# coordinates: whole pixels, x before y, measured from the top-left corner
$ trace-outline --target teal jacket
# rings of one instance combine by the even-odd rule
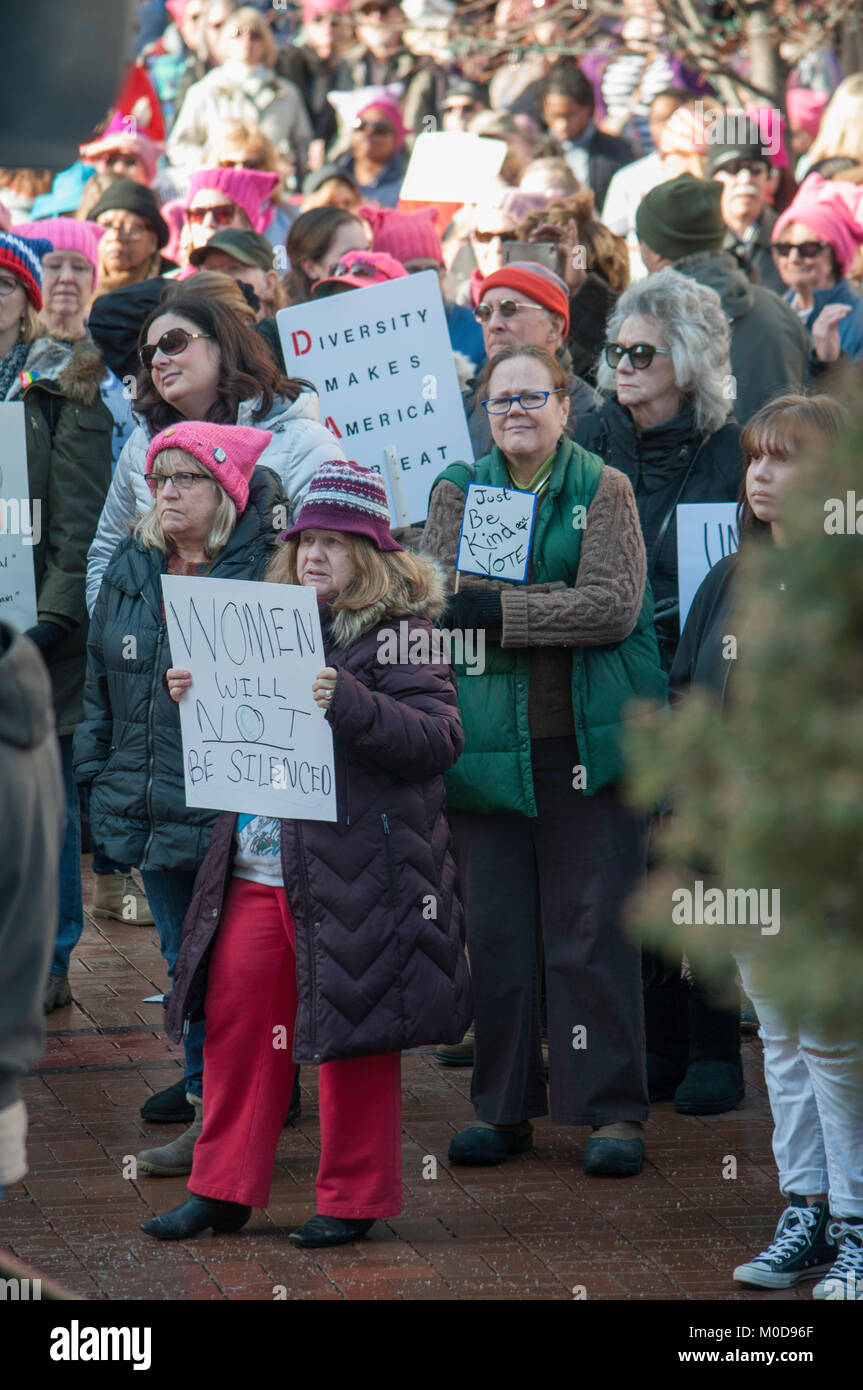
[[[446,778],[449,807],[479,813],[513,812],[532,817],[538,815],[533,786],[529,721],[530,648],[502,648],[498,642],[486,641],[484,672],[472,675],[457,664],[459,707],[466,735],[465,752]],[[620,744],[625,707],[632,698],[667,700],[667,679],[661,666],[653,622],[653,600],[648,582],[635,628],[624,641],[605,647],[572,648],[572,707],[580,761],[585,770],[584,794],[590,796],[618,780],[624,770]],[[562,581],[572,587],[577,582],[582,530],[573,520],[587,513],[597,488],[604,461],[566,438],[560,443],[545,501],[538,508],[531,548],[533,580],[537,585]],[[511,487],[503,455],[497,447],[473,466],[455,462],[435,480],[448,480],[466,492],[469,482]]]

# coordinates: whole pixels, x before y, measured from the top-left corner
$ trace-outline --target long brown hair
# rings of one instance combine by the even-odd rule
[[[286,247],[292,269],[285,280],[284,287],[292,304],[307,302],[311,297],[312,281],[300,265],[302,259],[320,260],[325,254],[339,228],[351,222],[363,225],[361,218],[338,207],[327,205],[303,213],[292,223],[287,236]]]
[[[143,324],[139,338],[139,348],[146,343],[149,328],[155,320],[168,314],[183,318],[216,342],[221,355],[217,400],[204,417],[210,422],[236,424],[240,403],[260,396],[261,402],[253,417],[257,423],[269,414],[277,397],[293,402],[305,387],[305,383],[287,377],[280,371],[262,338],[250,325],[243,323],[233,311],[218,301],[189,294],[162,302],[153,309]],[[150,373],[142,369],[138,374],[135,410],[156,433],[184,417],[158,394]]]
[[[823,447],[826,440],[839,436],[846,424],[845,411],[837,400],[826,394],[811,396],[795,393],[788,393],[767,402],[755,413],[741,432],[741,448],[744,460],[744,469],[738,500],[737,520],[741,543],[747,535],[771,534],[770,524],[759,519],[751,508],[746,492],[746,478],[752,461],[766,453],[780,457],[789,455],[808,443]]]

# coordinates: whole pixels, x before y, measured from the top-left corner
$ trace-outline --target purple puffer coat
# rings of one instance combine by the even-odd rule
[[[340,673],[327,717],[334,734],[338,821],[282,820],[281,857],[285,891],[295,925],[298,1008],[292,1055],[297,1063],[313,1063],[399,1051],[423,1044],[460,1041],[472,1018],[471,989],[464,947],[464,921],[446,809],[443,775],[458,760],[464,743],[452,667],[447,664],[381,664],[378,632],[398,630],[401,618],[386,620],[386,604],[355,614],[321,611],[326,661]],[[169,1038],[179,1040],[185,1021],[203,1014],[208,960],[230,878],[235,844],[236,813],[219,815],[186,918],[166,1023]],[[441,573],[424,557],[417,557],[428,570],[428,595],[405,619],[408,635],[433,632],[427,613],[435,617],[443,606]]]

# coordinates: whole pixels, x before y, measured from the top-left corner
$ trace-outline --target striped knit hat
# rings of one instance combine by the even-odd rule
[[[390,528],[390,513],[384,482],[379,472],[353,461],[332,461],[323,463],[313,477],[295,525],[282,535],[284,540],[305,530],[316,529],[366,535],[382,551],[398,551],[404,549],[393,538]]]
[[[25,238],[10,232],[0,232],[0,268],[9,271],[21,284],[34,308],[38,312],[42,307],[42,273],[41,258],[55,248],[49,240],[38,238]]]

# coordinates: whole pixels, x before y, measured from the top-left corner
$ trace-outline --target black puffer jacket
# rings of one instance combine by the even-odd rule
[[[676,505],[692,503],[736,501],[742,476],[742,459],[737,422],[729,419],[715,434],[698,437],[692,408],[688,405],[665,424],[637,433],[629,411],[611,396],[598,412],[582,417],[575,434],[576,442],[601,456],[607,464],[625,473],[632,483],[647,552],[648,574],[655,599],[655,620],[664,669],[669,670],[679,636],[679,618],[675,607],[678,597]]]
[[[405,645],[433,630],[426,614],[442,610],[443,578],[432,560],[421,557],[431,579],[432,603],[413,604],[409,618],[387,620],[386,604],[329,620],[329,605],[321,607],[326,663],[340,673],[327,717],[334,735],[338,821],[281,820],[281,863],[286,895],[295,925],[298,1008],[292,1055],[297,1062],[312,1063],[398,1051],[432,1041],[459,1041],[471,1020],[471,993],[464,947],[464,923],[445,802],[443,775],[459,758],[464,742],[452,667],[446,663],[384,664],[379,658],[379,632],[403,627]],[[218,926],[235,850],[236,814],[224,813],[219,817],[185,923],[166,1025],[169,1036],[179,1039],[185,1019],[201,1016],[210,948]]]
[[[168,693],[164,677],[172,663],[162,608],[161,576],[166,572],[168,556],[130,536],[119,544],[104,575],[90,626],[83,720],[75,733],[74,766],[77,781],[91,784],[90,823],[94,841],[111,859],[149,869],[197,869],[204,856],[217,813],[186,806],[181,735],[177,706]],[[262,577],[278,539],[272,509],[287,502],[279,479],[270,469],[258,466],[253,474],[248,504],[226,546],[216,558],[209,573],[212,578],[251,580]]]

